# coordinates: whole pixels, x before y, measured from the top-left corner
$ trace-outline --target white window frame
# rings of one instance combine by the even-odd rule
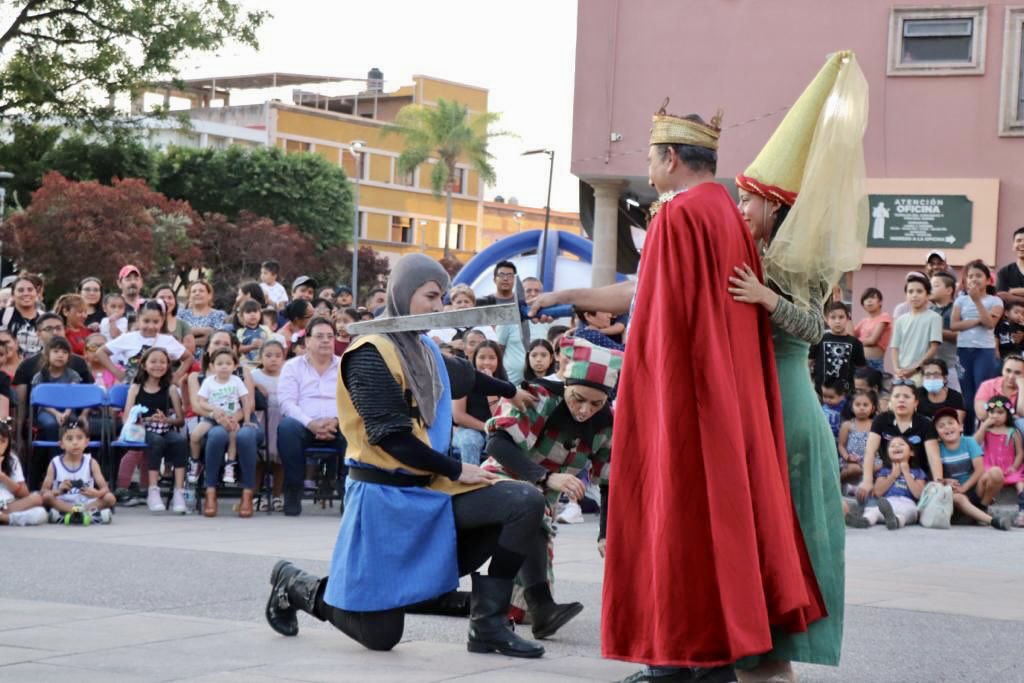
[[[394,244],[411,245],[416,245],[417,220],[409,215],[392,214],[389,226],[388,241]],[[398,219],[407,223],[409,225],[402,225],[403,228],[408,227],[410,240],[408,242],[402,241],[396,241],[391,239],[393,230],[395,226],[394,219]]]
[[[1022,57],[1022,43],[1024,43],[1024,5],[1006,7],[1005,14],[1004,47],[1002,66],[1002,79],[1000,99],[999,136],[1024,136],[1024,111],[1019,111],[1021,92],[1022,69],[1024,71],[1024,57]]]
[[[411,182],[408,184],[400,182],[400,176],[401,174],[398,167],[398,161],[397,157],[391,157],[391,184],[405,188],[414,188],[418,187],[419,181],[419,167],[413,169]]]
[[[983,75],[985,70],[985,49],[987,34],[987,14],[985,6],[972,6],[948,7],[895,7],[890,10],[890,17],[887,70],[887,76],[938,76],[961,75]],[[972,57],[969,63],[951,62],[927,62],[908,64],[902,63],[904,21],[925,19],[973,19]]]

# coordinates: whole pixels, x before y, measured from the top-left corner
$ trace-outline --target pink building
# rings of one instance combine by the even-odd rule
[[[651,116],[668,95],[670,113],[712,116],[720,106],[725,112],[717,176],[727,183],[752,160],[831,51],[853,49],[870,84],[870,114],[865,149],[873,218],[863,268],[845,283],[856,302],[863,287],[877,286],[885,292],[889,310],[902,299],[902,278],[909,268],[922,268],[928,251],[940,247],[955,267],[977,257],[997,266],[1012,261],[1011,235],[1024,221],[1024,1],[940,6],[920,0],[895,5],[882,1],[826,2],[819,0],[690,0],[681,3],[650,0],[580,0],[578,18],[572,172],[595,187],[595,284],[607,283],[614,268],[617,202],[626,194],[646,205],[655,195],[647,183],[647,145]]]

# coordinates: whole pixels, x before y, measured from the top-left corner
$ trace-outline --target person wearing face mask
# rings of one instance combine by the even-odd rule
[[[928,361],[922,367],[923,379],[922,386],[918,393],[918,413],[930,419],[934,417],[940,409],[947,408],[955,410],[962,425],[966,414],[964,399],[961,393],[949,386],[949,368],[944,360],[936,358]]]
[[[534,407],[523,411],[507,401],[502,401],[495,416],[487,421],[488,444],[485,451],[489,457],[481,466],[501,476],[535,483],[545,492],[548,502],[544,527],[550,537],[554,536],[554,507],[563,492],[575,503],[582,499],[586,485],[575,475],[589,467],[591,479],[599,484],[602,500],[597,549],[603,557],[607,522],[608,478],[611,453],[613,419],[609,395],[615,389],[623,358],[621,351],[599,347],[582,338],[566,337],[560,342],[564,367],[563,382],[539,378],[529,384],[529,390],[538,400]],[[584,609],[578,602],[560,606],[553,601],[550,583],[549,552],[541,552],[528,557],[518,579],[521,595],[517,595],[517,606],[529,615],[535,638],[546,638]]]
[[[329,623],[370,650],[390,650],[403,638],[405,614],[410,608],[456,589],[459,575],[473,574],[467,649],[472,652],[531,658],[543,656],[544,648],[515,634],[506,624],[514,579],[530,553],[544,542],[541,527],[545,501],[538,488],[521,482],[499,481],[498,475],[447,456],[451,432],[451,397],[465,394],[456,373],[451,374],[436,345],[426,336],[412,331],[359,335],[343,355],[337,388],[339,427],[347,442],[346,462],[349,468],[344,511],[328,577],[314,576],[283,560],[274,567],[265,615],[270,626],[281,635],[294,636],[298,633],[297,609]],[[407,254],[395,264],[388,283],[386,315],[392,317],[439,312],[450,280],[444,268],[425,254]],[[512,398],[519,393],[512,385],[480,387],[481,378],[470,371],[479,390]],[[475,573],[489,559],[487,575]]]

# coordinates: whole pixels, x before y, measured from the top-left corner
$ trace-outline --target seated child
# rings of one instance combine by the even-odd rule
[[[1004,358],[1010,355],[1019,355],[1024,347],[1024,310],[1024,302],[1015,301],[1006,303],[1002,317],[996,325],[994,329],[1000,357]]]
[[[851,419],[847,419],[840,427],[838,441],[840,481],[848,487],[856,487],[862,479],[864,454],[873,419],[877,413],[877,395],[872,391],[858,389],[854,391],[845,415],[852,415]],[[873,471],[880,469],[882,465],[881,459],[876,455],[876,463]],[[852,491],[846,490],[844,495],[853,495]]]
[[[871,367],[856,369],[854,377],[854,388],[859,389],[870,390],[875,392],[878,399],[878,413],[883,413],[889,411],[888,400],[888,395],[884,389],[884,377],[883,373]]]
[[[99,465],[85,450],[88,444],[88,434],[82,422],[75,419],[66,420],[61,429],[60,442],[63,454],[54,456],[49,465],[42,487],[44,505],[50,509],[50,521],[56,523],[89,525],[94,521],[108,524],[111,520],[110,508],[116,504],[115,496],[110,492]]]
[[[258,367],[260,351],[262,344],[272,338],[273,332],[262,324],[262,310],[259,303],[252,299],[248,299],[242,303],[239,309],[238,320],[240,324],[235,333],[240,345],[239,352],[242,365],[252,368]]]
[[[0,525],[21,526],[40,525],[48,520],[42,497],[37,493],[30,493],[26,485],[22,468],[16,455],[11,452],[12,427],[8,421],[0,421]]]
[[[923,491],[926,481],[926,475],[922,470],[910,467],[911,446],[903,436],[893,436],[888,443],[888,456],[890,462],[875,473],[875,480],[873,493],[877,500],[877,507],[869,506],[859,515],[852,512],[847,515],[847,524],[856,528],[864,528],[884,521],[888,530],[895,530],[916,522],[918,518],[917,502]]]
[[[986,417],[979,425],[975,435],[984,452],[984,471],[977,485],[978,495],[982,504],[986,506],[991,504],[999,494],[1003,486],[1014,486],[1017,492],[1018,512],[1014,520],[1014,526],[1020,527],[1024,526],[1024,456],[1024,441],[1013,420],[1014,408],[1013,402],[1005,396],[995,395],[986,404]]]
[[[198,392],[199,400],[206,403],[203,407],[208,411],[213,410],[216,417],[203,417],[190,434],[191,456],[193,461],[199,461],[203,438],[213,426],[227,422],[225,426],[229,435],[229,443],[226,455],[223,482],[229,484],[236,484],[237,433],[244,418],[242,398],[249,394],[246,386],[234,373],[237,366],[236,356],[231,349],[218,349],[211,354],[209,360],[210,373],[204,380]]]
[[[829,378],[823,383],[821,393],[822,409],[831,429],[834,438],[838,438],[846,402],[847,386],[841,378]]]
[[[953,408],[946,407],[938,410],[934,417],[934,423],[940,439],[940,453],[945,477],[943,483],[951,486],[954,492],[953,503],[956,516],[969,518],[977,522],[1001,530],[1009,530],[1011,526],[1008,519],[987,514],[975,488],[984,471],[982,449],[972,436],[962,436],[962,428],[957,411]]]

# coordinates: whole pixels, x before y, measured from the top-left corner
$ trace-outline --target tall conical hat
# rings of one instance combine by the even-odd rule
[[[794,203],[800,190],[809,150],[821,112],[835,84],[843,60],[851,55],[851,51],[841,51],[831,55],[825,64],[796,101],[756,158],[744,172],[736,177],[736,183],[740,188],[771,200],[790,205]]]

